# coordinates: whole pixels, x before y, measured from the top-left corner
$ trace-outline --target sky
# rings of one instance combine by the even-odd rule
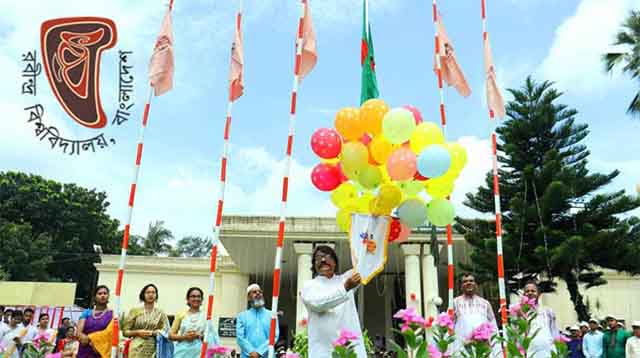
[[[147,64],[168,2],[161,0],[68,0],[64,2],[25,0],[0,0],[0,114],[0,171],[22,171],[107,192],[110,203],[109,213],[122,222],[126,219],[129,186],[133,177],[133,166],[142,110],[148,89],[146,82]],[[176,68],[174,90],[152,100],[131,232],[144,235],[151,221],[162,220],[177,238],[189,235],[211,236],[215,215],[223,127],[226,112],[229,59],[237,1],[174,0],[173,29]],[[608,50],[621,23],[631,8],[640,8],[640,0],[489,0],[489,28],[499,84],[503,89],[520,87],[527,76],[553,81],[564,94],[560,101],[578,110],[577,122],[589,124],[591,133],[585,141],[591,151],[590,169],[604,173],[618,168],[622,173],[607,190],[627,190],[631,195],[640,179],[640,123],[624,113],[638,86],[622,74],[605,75],[599,56]],[[135,106],[131,119],[120,126],[105,129],[118,140],[110,149],[76,156],[66,155],[37,140],[22,108],[34,104],[34,98],[20,95],[21,54],[39,47],[39,25],[48,19],[73,16],[99,16],[114,19],[119,33],[116,47],[103,53],[101,93],[105,110],[110,117],[116,109],[117,50],[131,50],[136,79]],[[293,68],[295,35],[299,10],[298,1],[270,0],[245,0],[243,17],[245,94],[234,105],[225,214],[256,215],[278,215]],[[310,171],[317,162],[308,142],[314,129],[333,126],[333,117],[339,108],[359,105],[360,92],[361,0],[310,0],[310,5],[318,41],[319,64],[300,84],[288,216],[333,216],[335,212],[327,193],[317,191],[310,182]],[[433,30],[430,1],[408,0],[370,0],[370,15],[381,98],[393,107],[409,104],[419,107],[426,120],[438,121],[439,98],[432,66]],[[440,1],[438,5],[460,62],[474,93],[465,100],[449,89],[445,94],[448,111],[447,140],[461,142],[467,149],[470,161],[458,180],[453,198],[458,214],[466,217],[479,215],[462,205],[464,194],[479,187],[491,165],[488,141],[490,126],[485,110],[480,11],[480,0]],[[75,125],[57,104],[43,73],[38,79],[38,100],[45,108],[45,121],[69,137],[88,138],[98,132]]]

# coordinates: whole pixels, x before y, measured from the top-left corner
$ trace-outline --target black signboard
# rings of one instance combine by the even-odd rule
[[[223,337],[236,338],[236,318],[224,317],[219,317],[218,332],[219,337]]]

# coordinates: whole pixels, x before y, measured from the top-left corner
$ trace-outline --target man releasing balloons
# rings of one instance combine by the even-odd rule
[[[391,109],[380,99],[369,99],[359,108],[348,107],[339,110],[335,118],[335,128],[321,128],[315,131],[311,138],[311,148],[321,161],[312,171],[311,180],[315,187],[322,191],[331,191],[331,202],[339,209],[336,216],[338,228],[349,233],[352,214],[356,213],[375,216],[394,215],[394,239],[404,238],[411,229],[429,222],[436,226],[445,226],[451,224],[455,217],[455,208],[446,198],[452,193],[455,181],[466,164],[467,156],[465,149],[458,143],[447,143],[441,130],[437,124],[423,120],[421,113],[416,107],[410,105]]]

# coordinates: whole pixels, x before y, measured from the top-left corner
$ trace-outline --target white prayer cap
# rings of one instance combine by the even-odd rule
[[[606,320],[610,319],[619,320],[618,316],[617,316],[613,314],[609,314],[605,316],[605,319],[608,319]]]
[[[260,286],[256,283],[253,283],[247,287],[247,294],[254,290],[261,290]]]
[[[588,323],[584,321],[581,321],[579,325],[581,327],[588,327]]]
[[[631,328],[640,328],[640,321],[633,321],[631,326],[633,327]]]
[[[591,318],[589,321],[589,323],[594,323],[599,324],[599,321],[596,319],[595,318]]]
[[[573,326],[569,327],[569,331],[577,331],[581,329],[576,325],[571,325]]]

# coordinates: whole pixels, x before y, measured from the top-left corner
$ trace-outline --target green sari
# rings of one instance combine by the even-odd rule
[[[130,310],[123,320],[123,335],[128,336],[130,332],[138,330],[163,331],[168,328],[168,320],[166,314],[161,310],[154,307],[151,312],[146,312],[143,307],[138,307]],[[131,341],[129,349],[129,358],[156,358],[156,340],[155,336],[145,338],[141,337],[134,337]]]

